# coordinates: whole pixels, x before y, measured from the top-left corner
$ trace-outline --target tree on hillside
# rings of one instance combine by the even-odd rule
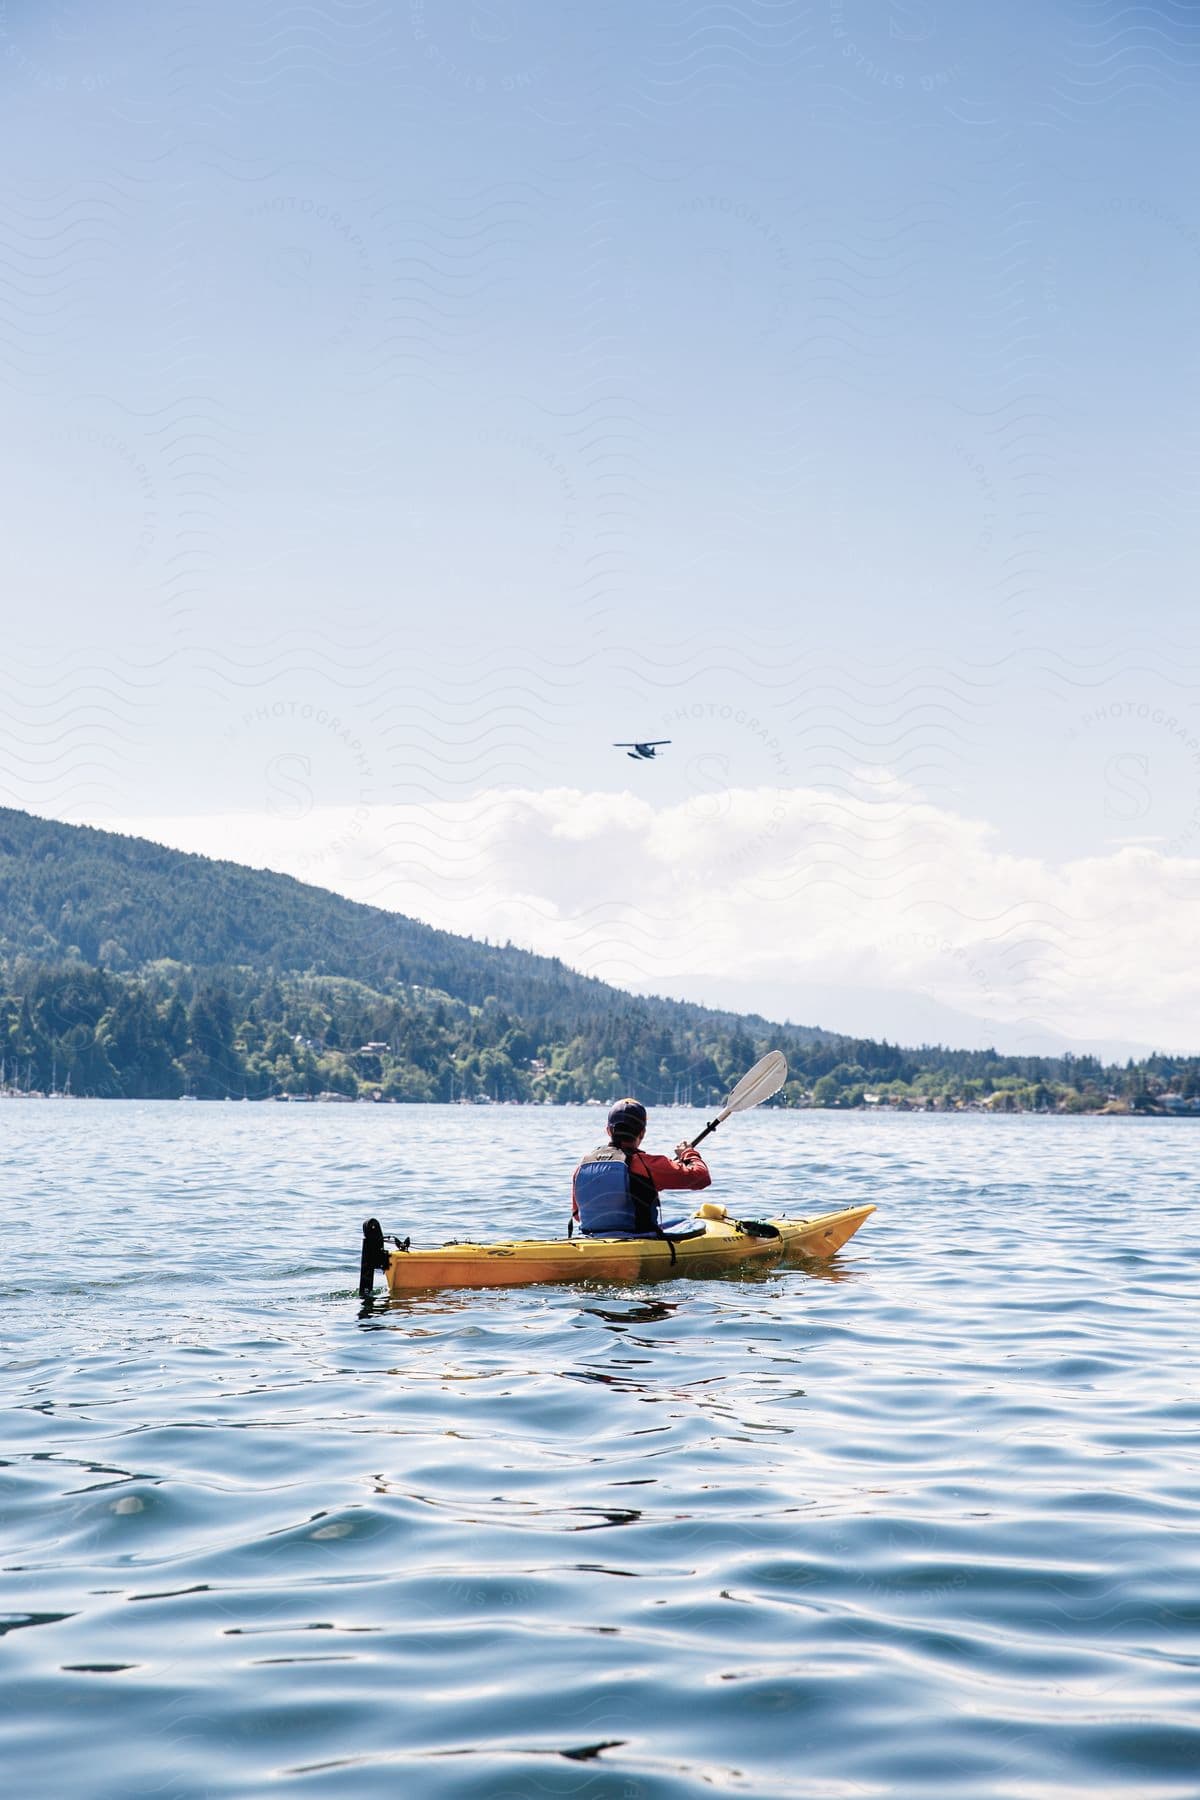
[[[244,1072],[233,1045],[233,1013],[230,995],[223,986],[215,986],[197,991],[189,1013],[189,1048],[181,1060],[193,1091],[199,1098],[221,1098],[242,1088]]]

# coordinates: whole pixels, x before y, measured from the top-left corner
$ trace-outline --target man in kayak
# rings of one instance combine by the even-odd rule
[[[711,1176],[699,1152],[688,1143],[679,1144],[674,1158],[646,1153],[640,1148],[647,1124],[646,1108],[632,1097],[617,1101],[608,1114],[609,1141],[580,1162],[572,1179],[572,1218],[584,1236],[617,1237],[661,1236],[665,1228],[660,1216],[659,1193],[665,1189],[705,1190],[711,1183]]]

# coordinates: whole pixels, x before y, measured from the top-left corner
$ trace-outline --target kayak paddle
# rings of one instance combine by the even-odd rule
[[[773,1096],[784,1086],[788,1075],[786,1058],[780,1051],[772,1051],[762,1058],[739,1082],[730,1094],[724,1108],[716,1118],[709,1122],[692,1143],[693,1149],[731,1114],[752,1109]]]

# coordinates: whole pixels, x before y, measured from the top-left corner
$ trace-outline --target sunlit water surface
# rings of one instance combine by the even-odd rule
[[[758,1114],[729,1122],[712,1152],[721,1199],[808,1213],[870,1198],[881,1208],[825,1275],[799,1270],[652,1286],[443,1293],[361,1314],[355,1291],[362,1216],[429,1240],[559,1228],[570,1165],[599,1136],[596,1114],[578,1110],[1,1102],[4,1427],[0,1498],[4,1699],[0,1751],[6,1792],[76,1800],[255,1795],[678,1799],[682,1796],[1181,1796],[1200,1794],[1200,1399],[1196,1379],[1196,1123]],[[659,1148],[701,1121],[660,1113]]]

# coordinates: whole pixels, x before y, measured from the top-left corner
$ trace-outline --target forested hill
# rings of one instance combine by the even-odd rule
[[[588,1098],[594,1086],[649,1084],[655,1094],[712,1096],[758,1044],[815,1042],[821,1033],[626,993],[529,952],[457,936],[280,875],[170,849],[136,838],[0,809],[0,1045],[8,1076],[43,1086],[72,1078],[72,1090],[107,1093],[355,1091],[366,1083],[402,1098]],[[133,1012],[138,1016],[118,1045],[113,1032]],[[368,1042],[387,1044],[384,1054],[359,1054]]]
[[[917,1050],[627,993],[526,951],[467,939],[278,875],[164,848],[147,841],[0,809],[0,1093],[50,1091],[123,1097],[377,1097],[400,1100],[605,1101],[622,1092],[708,1107],[769,1046],[785,1049],[792,1071],[784,1103],[847,1106],[887,1103],[1097,1109],[1114,1093],[1125,1103],[1153,1105],[1161,1094],[1200,1095],[1200,1060],[1157,1057],[1138,1067],[1105,1070],[1094,1058],[1001,1057],[991,1051]]]
[[[46,820],[0,808],[0,959],[74,960],[126,972],[165,958],[197,969],[231,967],[345,976],[380,989],[398,983],[439,989],[474,1006],[490,995],[519,1010],[559,1005],[582,1011],[613,1004],[617,990],[567,969],[558,961],[440,931],[401,915],[356,903],[287,876],[166,848],[143,839]]]

